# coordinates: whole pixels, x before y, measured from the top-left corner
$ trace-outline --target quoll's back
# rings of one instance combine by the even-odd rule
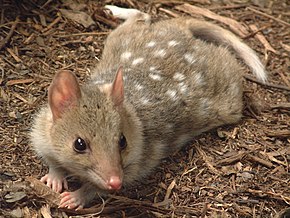
[[[120,27],[107,38],[102,58],[93,76],[93,82],[97,84],[108,83],[112,81],[118,67],[123,66],[125,86],[125,100],[131,103],[135,108],[142,122],[145,136],[145,142],[148,146],[148,154],[154,157],[154,148],[158,147],[158,156],[162,156],[169,151],[175,150],[179,148],[195,135],[222,124],[235,122],[240,118],[242,107],[241,68],[236,59],[226,48],[197,39],[190,32],[171,21],[165,21],[153,24],[139,23],[133,25]]]

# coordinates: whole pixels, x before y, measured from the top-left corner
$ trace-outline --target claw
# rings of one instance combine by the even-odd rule
[[[44,176],[39,180],[44,183],[54,191],[59,193],[64,189],[68,189],[68,185],[66,180],[63,176],[59,176],[61,175],[54,173],[50,172]]]
[[[65,207],[69,209],[74,209],[78,210],[82,209],[85,203],[85,199],[78,190],[77,191],[71,192],[63,192],[61,195],[61,199],[60,203],[59,208],[63,208]]]

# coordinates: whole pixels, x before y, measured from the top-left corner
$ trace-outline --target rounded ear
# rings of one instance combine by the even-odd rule
[[[116,75],[112,84],[111,91],[111,96],[112,100],[115,105],[115,106],[119,106],[123,103],[124,99],[124,90],[123,73],[123,69],[121,66],[117,71]]]
[[[48,102],[53,115],[53,120],[55,120],[61,117],[63,113],[72,107],[77,106],[81,97],[81,91],[77,79],[73,73],[67,70],[64,70],[57,72],[48,90]]]

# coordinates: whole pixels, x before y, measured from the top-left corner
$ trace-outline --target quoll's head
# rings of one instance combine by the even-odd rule
[[[72,174],[90,181],[101,189],[108,190],[117,190],[121,188],[123,179],[122,153],[126,149],[127,141],[123,131],[121,120],[118,110],[122,107],[124,97],[122,73],[122,69],[119,69],[112,84],[107,84],[104,92],[95,86],[90,86],[80,87],[76,77],[69,71],[64,70],[57,73],[52,83],[49,88],[48,96],[49,104],[53,119],[53,123],[51,133],[52,143],[54,146],[55,158],[59,165],[67,170]]]

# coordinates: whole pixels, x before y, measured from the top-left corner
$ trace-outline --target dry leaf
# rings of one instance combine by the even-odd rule
[[[78,11],[68,10],[64,9],[60,9],[60,11],[64,17],[68,18],[69,19],[74,21],[75,22],[80,24],[86,28],[90,27],[90,26],[95,24],[95,23],[89,15],[84,12]]]
[[[21,208],[19,207],[17,207],[17,208],[13,210],[8,212],[8,213],[11,217],[18,218],[19,216],[19,218],[23,217],[23,213]]]
[[[46,205],[42,207],[40,211],[41,211],[42,216],[45,218],[52,218],[50,209],[49,205]]]
[[[164,200],[165,201],[170,198],[168,197],[170,196],[172,191],[176,184],[175,178],[168,187],[167,192],[166,190],[166,194]]]
[[[21,191],[19,192],[10,192],[9,194],[5,195],[5,201],[9,203],[12,203],[20,200],[27,196],[25,192],[21,192]]]

